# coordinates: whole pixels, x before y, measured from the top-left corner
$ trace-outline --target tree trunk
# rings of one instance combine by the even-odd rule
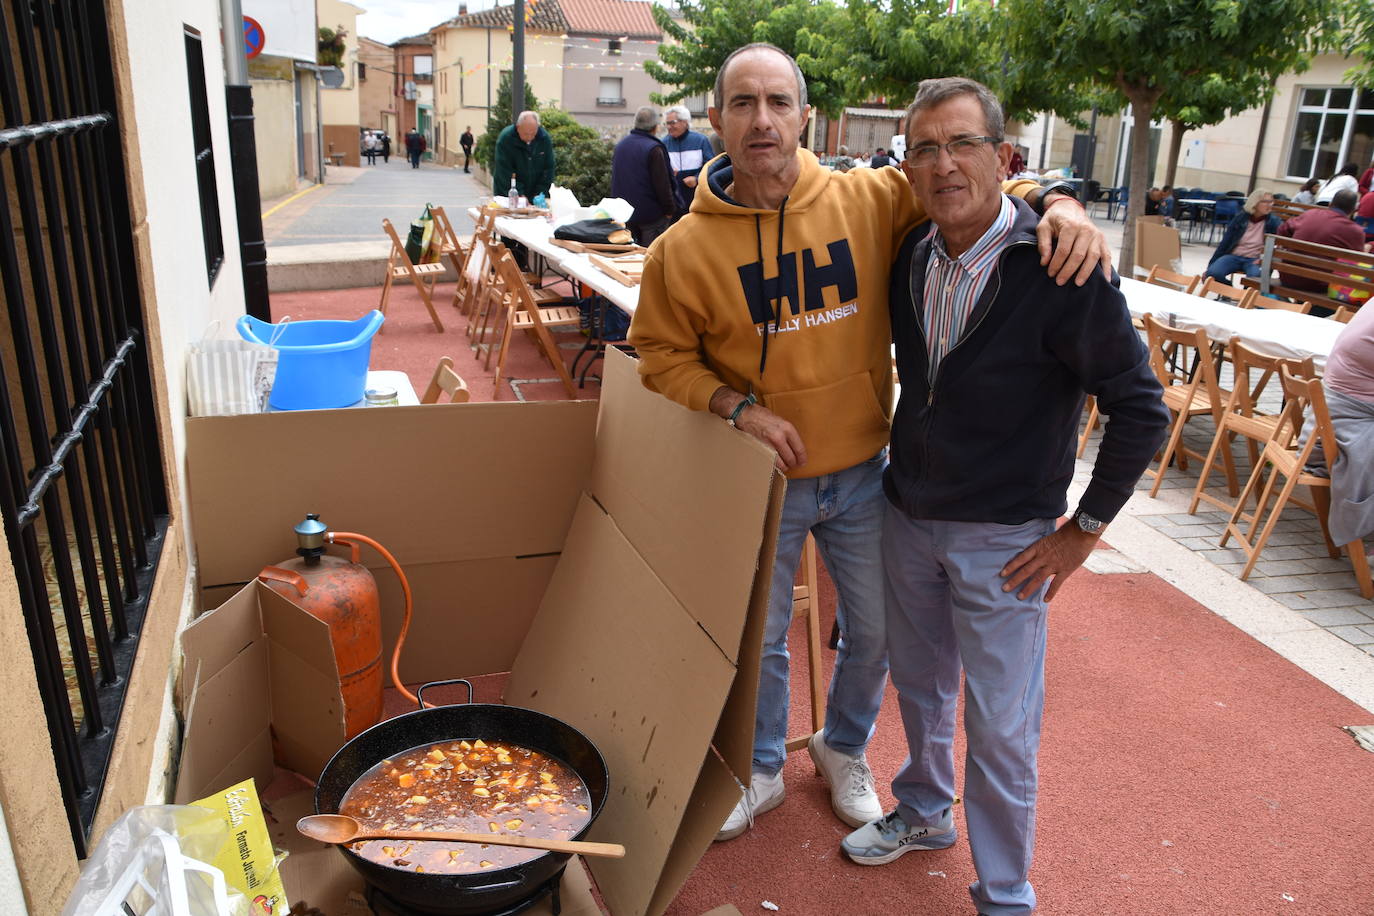
[[[1118,270],[1122,277],[1134,277],[1134,258],[1135,226],[1137,218],[1144,214],[1144,204],[1148,191],[1147,177],[1151,117],[1158,97],[1159,91],[1130,89],[1125,92],[1131,103],[1134,122],[1131,137],[1131,163],[1128,181],[1129,195]]]
[[[1175,183],[1179,155],[1183,136],[1187,128],[1182,122],[1176,119],[1171,119],[1171,139],[1164,185],[1172,187]]]

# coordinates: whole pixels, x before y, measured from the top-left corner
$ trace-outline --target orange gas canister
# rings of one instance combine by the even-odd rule
[[[262,569],[258,578],[279,594],[328,625],[340,680],[347,738],[351,738],[381,720],[383,704],[382,630],[380,600],[376,582],[369,570],[360,563],[359,540],[370,544],[382,553],[401,578],[407,602],[405,624],[410,620],[410,592],[401,570],[389,553],[369,538],[351,533],[329,532],[317,515],[311,514],[294,528],[299,544],[298,557]],[[326,544],[348,545],[352,555],[347,559],[325,554]],[[393,678],[397,662],[393,656]]]

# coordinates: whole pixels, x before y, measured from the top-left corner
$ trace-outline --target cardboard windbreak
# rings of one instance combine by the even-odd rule
[[[382,542],[406,569],[415,597],[414,619],[400,662],[407,683],[510,671],[505,701],[555,715],[587,734],[606,758],[613,788],[589,838],[626,843],[627,858],[589,863],[606,903],[616,915],[663,912],[703,853],[748,780],[761,639],[783,486],[768,449],[709,415],[687,410],[643,388],[630,358],[610,352],[600,403],[466,404],[191,419],[188,423],[188,471],[193,533],[206,605],[294,551],[293,524],[317,511],[331,530],[359,531]],[[313,779],[343,738],[336,679],[326,687],[327,630],[266,588],[253,584],[187,628],[187,746],[177,794],[214,791],[270,766],[269,724],[285,763]],[[400,619],[399,593],[389,568],[364,551],[381,587],[388,654]],[[319,883],[344,880],[338,872],[307,868],[296,880]],[[263,469],[246,491],[243,468]],[[310,889],[287,886],[294,900]]]

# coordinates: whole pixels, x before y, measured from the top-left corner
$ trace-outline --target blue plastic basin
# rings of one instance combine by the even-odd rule
[[[272,346],[279,351],[279,362],[269,400],[270,407],[279,410],[329,409],[349,406],[363,400],[372,339],[385,319],[380,311],[374,310],[356,320],[306,320],[274,325],[244,314],[235,325],[243,340]]]

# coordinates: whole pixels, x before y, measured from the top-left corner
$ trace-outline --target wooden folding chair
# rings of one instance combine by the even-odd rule
[[[428,387],[419,401],[423,404],[439,404],[441,397],[446,395],[449,403],[461,403],[470,401],[470,392],[466,382],[453,369],[453,360],[445,355],[439,360]]]
[[[1328,317],[1333,320],[1343,323],[1349,323],[1357,310],[1349,306],[1340,306]]]
[[[554,368],[570,397],[576,398],[573,380],[549,329],[555,327],[580,327],[581,315],[577,306],[557,305],[541,305],[509,251],[503,250],[497,255],[493,255],[496,273],[504,289],[505,310],[503,323],[496,331],[500,341],[497,350],[497,364],[494,379],[494,398],[499,397],[500,391],[499,385],[512,336],[517,331],[525,330],[531,333],[537,345]]]
[[[814,536],[807,534],[801,558],[802,585],[793,585],[793,620],[804,617],[807,624],[807,647],[811,709],[811,730],[807,733],[787,738],[785,748],[789,752],[806,747],[812,735],[824,727],[825,711],[825,694],[822,668],[824,659],[821,648],[819,597],[817,585],[817,557]]]
[[[1223,548],[1233,535],[1248,558],[1239,577],[1244,580],[1250,575],[1281,514],[1298,485],[1309,486],[1330,557],[1337,558],[1343,548],[1349,557],[1360,593],[1365,599],[1374,598],[1374,587],[1362,540],[1357,539],[1339,547],[1331,541],[1327,521],[1330,504],[1330,472],[1339,450],[1321,383],[1317,378],[1296,376],[1290,364],[1282,364],[1278,370],[1286,401],[1272,436],[1266,443],[1261,460],[1257,462],[1219,541]],[[1328,476],[1309,473],[1307,466],[1317,446],[1322,449]],[[1243,510],[1250,496],[1259,488],[1264,481],[1253,515],[1246,516]],[[1301,440],[1304,419],[1310,413],[1314,426],[1307,441]],[[1283,486],[1275,493],[1278,479],[1283,478]],[[1272,467],[1272,473],[1265,478],[1265,467]],[[1249,522],[1248,530],[1243,530],[1242,522]]]
[[[443,208],[439,206],[431,206],[430,210],[434,223],[434,231],[439,241],[439,260],[448,259],[454,271],[456,277],[462,277],[463,267],[471,246],[464,246],[455,231]]]
[[[1176,272],[1157,264],[1151,268],[1144,282],[1174,289],[1187,294],[1193,293],[1195,288],[1200,282],[1201,278],[1196,275],[1187,275]]]
[[[1295,312],[1302,314],[1309,314],[1313,303],[1305,301],[1296,302],[1285,299],[1270,298],[1261,294],[1255,289],[1256,295],[1254,302],[1254,307],[1261,308],[1283,310]]]
[[[1193,294],[1206,299],[1216,299],[1243,308],[1255,308],[1255,301],[1259,296],[1258,290],[1243,289],[1218,281],[1212,277],[1204,277],[1203,282],[1194,287]]]
[[[1092,432],[1099,424],[1100,416],[1095,397],[1090,395],[1085,399],[1085,408],[1088,414],[1084,427],[1079,436],[1078,446],[1076,452],[1076,457],[1081,458],[1084,454]]]
[[[450,303],[464,315],[471,315],[474,311],[491,274],[488,250],[489,229],[479,225],[472,238],[469,252]],[[466,333],[472,338],[473,330],[470,322]]]
[[[383,217],[382,225],[392,243],[385,274],[379,310],[385,315],[393,283],[407,279],[411,281],[419,293],[430,315],[436,330],[442,333],[444,329],[433,303],[432,293],[437,279],[445,271],[444,264],[437,262],[416,265],[412,262],[390,221]]]
[[[1298,361],[1263,355],[1245,346],[1238,337],[1232,337],[1228,346],[1234,374],[1233,386],[1211,446],[1201,468],[1199,477],[1188,512],[1195,513],[1201,500],[1229,512],[1233,511],[1234,503],[1205,492],[1218,452],[1223,449],[1229,452],[1236,435],[1247,439],[1252,468],[1258,463],[1264,444],[1272,437],[1279,415],[1261,412],[1257,405],[1260,396],[1281,365],[1287,363],[1300,375],[1310,378],[1314,373],[1311,357]]]
[[[1184,428],[1191,417],[1210,414],[1218,427],[1221,423],[1225,398],[1230,394],[1219,387],[1210,343],[1203,328],[1191,331],[1165,326],[1148,313],[1144,318],[1151,366],[1164,389],[1163,402],[1174,416],[1168,439],[1160,455],[1159,468],[1146,470],[1156,478],[1149,495],[1156,496],[1171,460],[1177,459],[1180,470],[1187,470],[1187,457],[1206,458],[1203,454],[1187,447],[1182,440]],[[1233,495],[1238,491],[1238,484],[1233,457],[1228,449],[1222,452],[1229,492]],[[1192,372],[1180,377],[1178,370],[1170,366],[1171,358],[1185,355],[1189,349],[1194,350]]]

